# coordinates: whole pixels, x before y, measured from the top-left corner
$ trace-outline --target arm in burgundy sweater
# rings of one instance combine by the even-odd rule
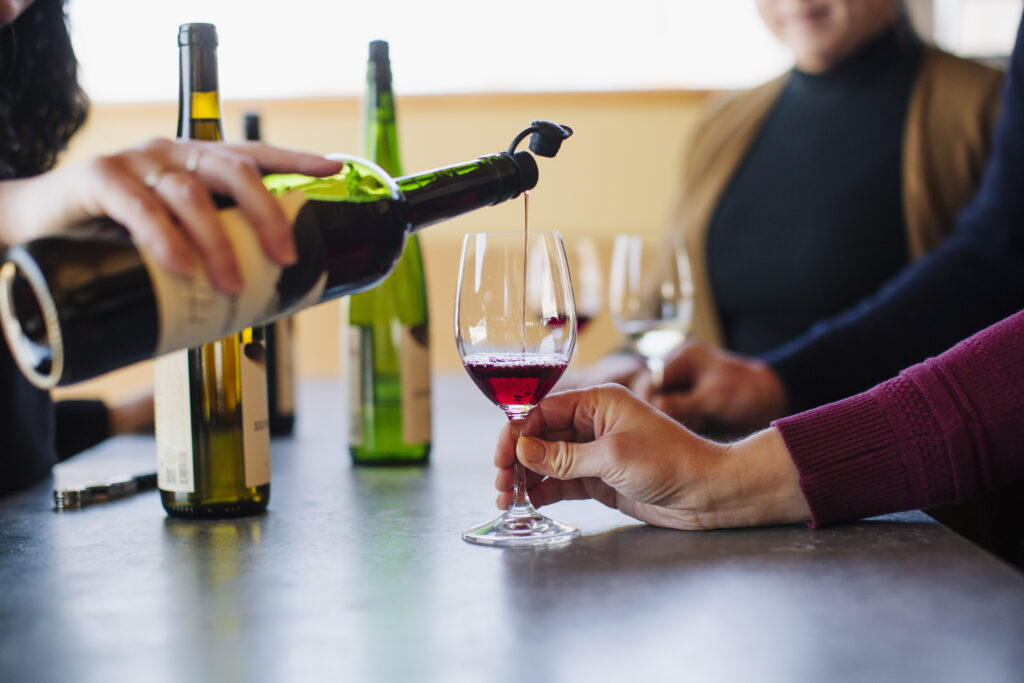
[[[908,368],[896,377],[858,395],[774,422],[800,472],[800,485],[812,513],[812,526],[910,509],[917,509],[966,500],[974,495],[1024,478],[1024,310],[979,332],[939,356]]]

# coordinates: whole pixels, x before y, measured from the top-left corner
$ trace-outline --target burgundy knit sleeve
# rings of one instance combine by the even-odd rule
[[[972,336],[940,355],[903,371],[899,376],[856,396],[774,422],[798,468],[802,490],[812,512],[812,526],[905,510],[962,501],[992,488],[1024,478],[1024,310]]]

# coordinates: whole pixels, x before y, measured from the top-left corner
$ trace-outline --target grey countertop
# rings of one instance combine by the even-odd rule
[[[1024,576],[917,512],[813,531],[801,526],[710,532],[681,532],[649,527],[591,501],[559,503],[548,514],[583,527],[583,537],[565,548],[502,550],[464,544],[460,530],[495,515],[492,458],[495,434],[505,418],[463,376],[449,375],[435,380],[435,434],[432,464],[425,468],[374,469],[351,467],[345,445],[344,392],[336,381],[310,382],[301,387],[297,436],[273,441],[272,499],[267,514],[237,520],[193,522],[167,518],[154,492],[74,512],[53,512],[51,488],[155,468],[154,442],[146,437],[118,437],[58,467],[53,479],[0,502],[0,682],[24,681],[553,681],[982,681],[994,683],[1024,680]]]

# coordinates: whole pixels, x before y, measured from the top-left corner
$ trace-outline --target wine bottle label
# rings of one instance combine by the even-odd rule
[[[146,250],[139,251],[152,282],[158,309],[159,333],[156,355],[220,338],[252,325],[288,315],[318,301],[326,284],[326,272],[296,274],[292,272],[299,265],[284,269],[266,256],[253,229],[238,208],[219,212],[221,223],[232,246],[245,286],[238,295],[228,295],[215,288],[210,281],[204,268],[197,266],[191,276],[183,277],[171,273],[158,264]],[[293,223],[307,200],[302,192],[294,191],[277,197],[287,217]],[[299,248],[318,249],[315,241],[299,239],[297,234],[296,239]],[[300,263],[322,264],[322,255],[306,259],[300,253]],[[301,292],[291,291],[297,283],[306,283]]]
[[[275,409],[278,414],[289,415],[294,413],[295,407],[294,384],[293,327],[293,319],[287,318],[279,321],[273,327],[274,340],[276,352],[275,378],[276,382],[276,404]]]
[[[245,487],[261,486],[270,482],[270,439],[268,401],[266,383],[266,359],[264,345],[258,341],[241,344],[240,365],[241,403],[243,427],[243,444],[245,475]]]
[[[188,350],[184,349],[157,358],[154,364],[154,390],[155,428],[158,463],[158,486],[161,490],[190,493],[194,492],[193,442],[191,428],[191,406],[189,384]]]
[[[363,342],[362,336],[364,327],[354,326],[348,326],[343,338],[345,346],[344,355],[347,361],[346,372],[348,380],[349,400],[349,444],[353,446],[363,446],[363,403],[364,399],[363,384],[363,377],[372,377],[372,368],[363,368],[364,356],[362,352]],[[342,320],[347,320],[347,312],[343,311]]]
[[[401,381],[403,441],[407,444],[421,444],[431,441],[431,382],[427,326],[414,327],[403,326],[403,334],[401,342]]]

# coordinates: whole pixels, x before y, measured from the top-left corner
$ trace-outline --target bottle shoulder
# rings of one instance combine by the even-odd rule
[[[402,196],[397,182],[379,166],[367,160],[348,155],[330,154],[329,158],[343,162],[343,167],[338,173],[324,177],[315,177],[295,173],[287,174],[272,174],[264,177],[264,185],[275,194],[282,194],[293,191],[302,192],[309,200],[358,202],[385,199],[400,200]]]

